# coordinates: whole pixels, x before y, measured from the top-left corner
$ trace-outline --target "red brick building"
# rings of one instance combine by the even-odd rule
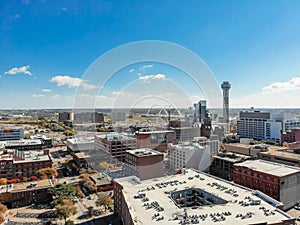
[[[234,164],[234,182],[236,183],[254,190],[258,190],[275,199],[282,202],[284,205],[284,209],[290,208],[300,201],[300,182],[297,181],[300,180],[300,169],[295,167],[285,165],[261,160],[249,160],[241,163]]]
[[[300,128],[296,128],[289,130],[281,134],[281,138],[282,142],[292,143],[295,142],[299,142],[300,140]]]
[[[52,181],[47,179],[48,180],[43,180],[31,182],[23,182],[21,183],[4,185],[0,186],[0,198],[1,202],[4,202],[9,208],[13,208],[20,207],[28,205],[35,203],[39,203],[50,202],[52,199],[51,195],[48,193],[48,189],[53,186]]]
[[[137,147],[140,148],[149,148],[155,150],[161,151],[163,152],[167,150],[167,146],[169,142],[175,144],[176,142],[176,136],[174,131],[166,130],[162,130],[160,131],[137,131],[135,134],[137,138]]]
[[[49,155],[49,150],[37,151],[21,151],[9,149],[5,149],[0,151],[0,178],[5,178],[9,179],[16,178],[30,177],[30,176],[34,175],[37,170],[44,168],[52,167],[52,161]]]

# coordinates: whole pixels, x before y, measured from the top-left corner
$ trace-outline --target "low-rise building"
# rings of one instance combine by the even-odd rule
[[[258,191],[253,191],[249,189],[195,170],[189,169],[180,174],[141,181],[135,176],[126,177],[114,180],[114,209],[121,217],[124,225],[142,224],[146,225],[159,224],[221,224],[225,225],[240,224],[252,224],[287,225],[294,224],[295,219],[281,210],[283,205],[279,202]]]
[[[67,149],[72,152],[78,152],[87,151],[95,149],[95,140],[94,136],[90,137],[82,137],[70,139],[67,139]]]
[[[24,129],[23,127],[9,126],[1,126],[0,129],[0,141],[16,140],[20,140],[20,139],[24,138]]]
[[[253,157],[236,153],[230,152],[219,152],[218,154],[213,156],[213,161],[211,165],[210,166],[209,172],[213,175],[219,177],[223,179],[231,180],[233,179],[234,171],[234,164],[237,163],[243,162],[250,159],[253,159]]]
[[[199,143],[195,142],[185,142],[187,143],[172,145],[174,144],[169,144],[168,149],[168,161],[171,169],[176,170],[184,168],[193,168],[202,171],[207,171],[209,168],[211,161],[211,157],[210,146],[208,145],[200,145]]]
[[[101,150],[107,153],[120,161],[124,162],[125,158],[126,151],[129,150],[136,149],[137,145],[137,141],[136,138],[129,137],[118,133],[112,132],[113,133],[109,133],[101,135],[96,135],[95,138],[95,147],[97,150]]]
[[[296,166],[300,166],[300,155],[295,153],[297,153],[297,151],[296,150],[292,150],[292,144],[291,147],[286,147],[270,145],[263,144],[257,145],[253,145],[237,143],[234,143],[230,144],[226,144],[224,145],[224,149],[229,152],[233,152],[256,157],[259,159],[262,159],[268,161],[286,164],[287,165]]]
[[[96,186],[97,190],[97,192],[99,192],[113,190],[113,184],[112,180],[109,176],[105,174],[101,174],[95,173],[90,175],[90,179],[93,181],[95,186]]]
[[[282,142],[292,143],[295,142],[299,142],[300,140],[300,128],[294,128],[289,130],[288,130],[284,132],[282,132],[281,136]]]
[[[48,137],[45,135],[38,134],[36,135],[31,135],[30,138],[31,139],[33,140],[38,139],[42,140],[43,143],[46,148],[51,148],[52,146],[52,139]]]
[[[39,139],[23,139],[21,140],[1,141],[0,142],[0,148],[11,149],[15,149],[20,151],[37,150],[42,150],[42,149],[44,145],[43,141]]]
[[[0,178],[5,178],[9,179],[16,178],[30,177],[30,176],[34,175],[37,170],[44,168],[52,167],[52,161],[49,155],[49,150],[39,151],[24,151],[9,149],[0,150]]]
[[[158,131],[138,131],[134,134],[137,138],[137,148],[148,148],[164,152],[165,151],[167,150],[167,146],[169,142],[175,144],[176,142],[175,132],[174,131],[166,130],[160,130]]]
[[[45,180],[36,181],[17,183],[13,184],[1,185],[0,188],[0,201],[2,202],[10,208],[14,208],[26,206],[36,203],[48,203],[52,200],[52,196],[49,194],[48,189],[54,186],[51,180],[47,179]]]
[[[236,183],[255,190],[258,190],[279,201],[281,201],[284,205],[284,210],[292,207],[296,204],[300,202],[300,168],[289,166],[282,164],[275,163],[262,160],[254,160],[252,161],[247,161],[240,163],[234,165],[234,182]]]
[[[154,178],[158,177],[162,177],[164,174],[164,165],[163,161],[164,159],[164,155],[160,152],[151,149],[143,148],[142,149],[128,150],[126,152],[124,169],[127,170],[127,173],[133,175],[137,176],[138,178],[142,180]]]
[[[173,130],[175,132],[176,136],[176,142],[185,141],[191,141],[195,138],[193,137],[197,137],[201,136],[200,124],[196,124],[198,125],[194,127],[170,127],[170,130]]]

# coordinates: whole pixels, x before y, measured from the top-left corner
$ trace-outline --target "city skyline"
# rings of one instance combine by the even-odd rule
[[[73,108],[73,98],[79,89],[87,92],[83,96],[88,102],[100,99],[102,108],[110,107],[122,91],[124,97],[122,102],[126,102],[126,95],[139,99],[143,97],[145,87],[155,86],[160,97],[170,99],[179,107],[192,106],[190,103],[205,99],[205,95],[184,72],[172,66],[154,62],[146,62],[129,65],[116,72],[115,76],[103,88],[102,84],[84,78],[85,71],[96,59],[110,50],[127,43],[145,40],[160,40],[174,43],[183,46],[196,54],[206,63],[213,73],[219,86],[225,80],[229,80],[232,85],[229,104],[230,108],[296,108],[300,106],[296,99],[300,98],[300,66],[298,62],[300,42],[297,38],[300,32],[300,16],[298,12],[300,3],[296,1],[253,1],[249,2],[229,1],[224,2],[220,1],[211,2],[207,1],[175,2],[166,1],[154,2],[92,2],[87,3],[62,1],[56,2],[23,0],[19,1],[1,2],[0,16],[1,20],[0,29],[1,34],[0,41],[1,50],[0,55],[0,88],[2,96],[0,103],[2,109],[29,108]],[[166,89],[170,84],[177,88],[187,97],[180,99],[177,93]],[[129,92],[125,87],[134,81],[135,92]],[[95,95],[92,91],[101,92]]]

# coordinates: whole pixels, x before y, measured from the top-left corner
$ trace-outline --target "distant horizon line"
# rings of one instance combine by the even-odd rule
[[[128,110],[129,109],[150,109],[153,107],[145,107],[127,108],[123,107],[117,108],[103,107],[105,108],[71,108],[65,107],[67,108],[61,107],[63,108],[14,108],[0,109],[0,111],[27,110],[105,110],[120,109],[124,110],[124,109]],[[296,108],[288,107],[277,107],[279,108],[271,107],[254,108],[238,107],[232,107],[228,109],[231,110],[252,110],[250,111],[257,110],[270,109],[274,110],[276,109],[281,110],[279,109],[294,110],[299,110],[300,108],[300,107]],[[221,110],[224,108],[209,108],[209,107],[206,109]],[[187,109],[190,107],[178,107],[178,109]],[[193,108],[195,107],[190,106]],[[153,108],[156,109],[158,108]],[[170,108],[173,109],[175,108]]]

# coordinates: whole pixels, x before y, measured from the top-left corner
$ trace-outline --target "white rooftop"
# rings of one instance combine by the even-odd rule
[[[41,145],[43,144],[42,140],[38,139],[24,139],[20,140],[16,140],[4,141],[0,141],[0,147],[11,146],[15,146],[32,145]]]
[[[90,143],[94,143],[94,136],[90,137],[80,137],[78,138],[68,139],[66,140],[72,144],[81,144]]]
[[[197,217],[198,223],[203,225],[212,224],[224,225],[227,224],[273,224],[293,218],[273,206],[280,205],[280,203],[257,191],[253,192],[249,189],[240,186],[197,171],[188,169],[185,175],[181,174],[147,180],[141,182],[134,176],[117,179],[115,181],[124,187],[122,191],[129,210],[134,223],[140,225],[167,224],[192,224],[191,221]],[[208,193],[226,202],[227,203],[180,208],[171,196],[179,191],[187,190],[192,188],[200,190],[204,193]],[[273,205],[266,203],[266,199],[273,203]],[[187,215],[185,223],[184,223],[184,215]],[[163,208],[163,211],[159,211],[159,208]],[[138,196],[145,194],[142,198]]]
[[[300,168],[295,167],[282,164],[276,163],[271,162],[262,160],[255,160],[253,161],[251,160],[240,163],[234,165],[246,167],[251,169],[257,171],[264,173],[281,177],[289,175],[300,172]]]
[[[110,141],[126,140],[135,140],[135,138],[129,137],[125,135],[123,135],[119,133],[115,132],[110,132],[112,133],[109,133],[101,135],[96,135],[97,137],[102,139],[106,139]]]
[[[163,153],[147,148],[142,148],[138,149],[130,150],[125,151],[131,154],[141,157],[143,156],[156,155],[163,155]]]

